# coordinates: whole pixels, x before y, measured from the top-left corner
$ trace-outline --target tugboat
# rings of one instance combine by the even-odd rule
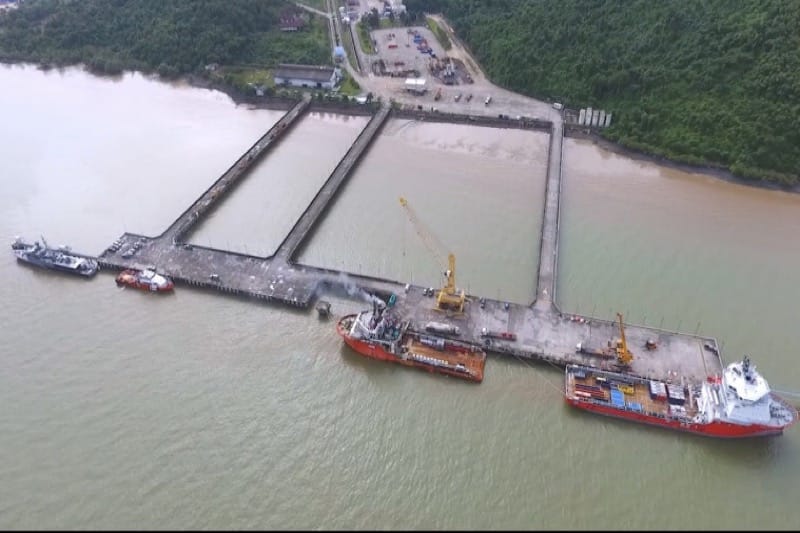
[[[170,278],[164,275],[156,273],[155,269],[150,268],[142,270],[128,269],[122,271],[116,278],[117,285],[127,286],[152,292],[168,292],[173,290],[174,284]]]
[[[99,267],[96,260],[73,254],[68,247],[50,248],[42,237],[42,243],[36,241],[32,244],[26,243],[18,237],[12,242],[12,250],[19,261],[39,267],[78,275],[84,277],[93,277],[97,272]]]

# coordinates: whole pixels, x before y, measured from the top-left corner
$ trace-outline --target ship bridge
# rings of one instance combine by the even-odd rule
[[[750,364],[749,358],[745,357],[742,362],[733,363],[728,366],[725,371],[725,382],[728,387],[735,391],[740,399],[749,402],[756,402],[765,396],[770,393],[770,387],[764,378],[755,370],[755,366]]]

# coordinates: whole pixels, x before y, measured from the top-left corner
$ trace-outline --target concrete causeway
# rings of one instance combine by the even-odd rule
[[[506,354],[522,360],[541,361],[562,367],[572,363],[612,369],[614,360],[580,353],[575,349],[578,343],[596,348],[608,346],[620,333],[617,322],[591,317],[564,314],[557,307],[556,300],[563,148],[563,124],[560,119],[552,122],[535,119],[511,120],[485,116],[469,116],[395,110],[389,105],[380,106],[272,256],[261,257],[188,244],[186,238],[192,230],[248,173],[253,164],[266,155],[309,108],[309,98],[298,102],[161,234],[154,238],[127,232],[97,258],[102,268],[114,270],[153,267],[170,276],[178,283],[300,308],[309,308],[320,294],[334,292],[353,299],[372,294],[387,299],[392,294],[396,295],[396,310],[411,319],[413,330],[422,331],[429,320],[459,325],[459,340],[484,346],[489,353]],[[466,312],[461,316],[453,316],[433,309],[434,298],[424,295],[422,286],[407,286],[404,282],[354,274],[294,263],[293,259],[308,239],[388,119],[393,116],[498,127],[546,129],[550,134],[545,197],[535,300],[529,305],[520,305],[469,294]],[[718,344],[713,338],[685,334],[648,327],[625,324],[625,337],[634,357],[629,372],[646,377],[671,380],[676,374],[693,382],[722,372],[723,365]],[[480,335],[483,329],[514,332],[516,340],[487,340]],[[652,351],[645,348],[647,341],[654,341],[657,347]]]

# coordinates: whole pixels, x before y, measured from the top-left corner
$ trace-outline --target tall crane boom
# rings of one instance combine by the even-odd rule
[[[446,280],[445,285],[437,294],[437,310],[445,311],[452,310],[460,313],[463,312],[464,304],[466,298],[463,290],[459,291],[456,287],[455,276],[455,258],[454,253],[448,253],[447,262],[448,267],[444,274]],[[439,265],[444,265],[441,251],[445,248],[432,233],[426,229],[404,197],[400,197],[399,202],[404,209],[416,232],[420,237],[426,247],[435,257]]]
[[[622,366],[629,366],[633,358],[633,354],[628,350],[626,340],[623,323],[623,318],[622,314],[618,312],[617,315],[620,334],[620,341],[617,345],[616,349],[617,353],[617,361]]]

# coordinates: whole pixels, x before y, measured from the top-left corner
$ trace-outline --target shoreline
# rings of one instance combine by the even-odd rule
[[[672,169],[693,174],[700,174],[734,184],[754,188],[796,194],[800,194],[800,183],[790,186],[786,186],[763,180],[751,180],[737,176],[725,168],[705,165],[695,165],[674,160],[640,151],[606,139],[596,133],[590,133],[580,130],[565,128],[564,137],[590,141],[594,145],[613,153],[638,161],[642,161],[655,164]]]
[[[613,153],[639,161],[644,161],[688,173],[701,174],[730,183],[760,189],[796,194],[800,194],[800,183],[791,186],[787,186],[763,180],[751,180],[737,176],[725,168],[705,165],[694,165],[643,152],[604,138],[597,133],[587,132],[577,127],[573,126],[564,128],[564,137],[590,141],[594,145]],[[44,71],[78,68],[91,75],[103,78],[118,79],[128,73],[137,73],[145,77],[164,83],[177,82],[195,88],[219,91],[228,96],[236,106],[243,105],[248,106],[252,109],[289,109],[297,102],[296,98],[276,96],[259,96],[247,94],[226,83],[195,74],[186,74],[173,79],[164,78],[156,73],[150,73],[138,70],[125,70],[120,74],[106,74],[93,72],[84,64],[54,66],[26,61],[14,61],[2,60],[0,64],[10,66],[29,66]],[[312,109],[323,111],[334,111],[346,114],[368,115],[372,113],[371,107],[360,104],[312,100]]]

